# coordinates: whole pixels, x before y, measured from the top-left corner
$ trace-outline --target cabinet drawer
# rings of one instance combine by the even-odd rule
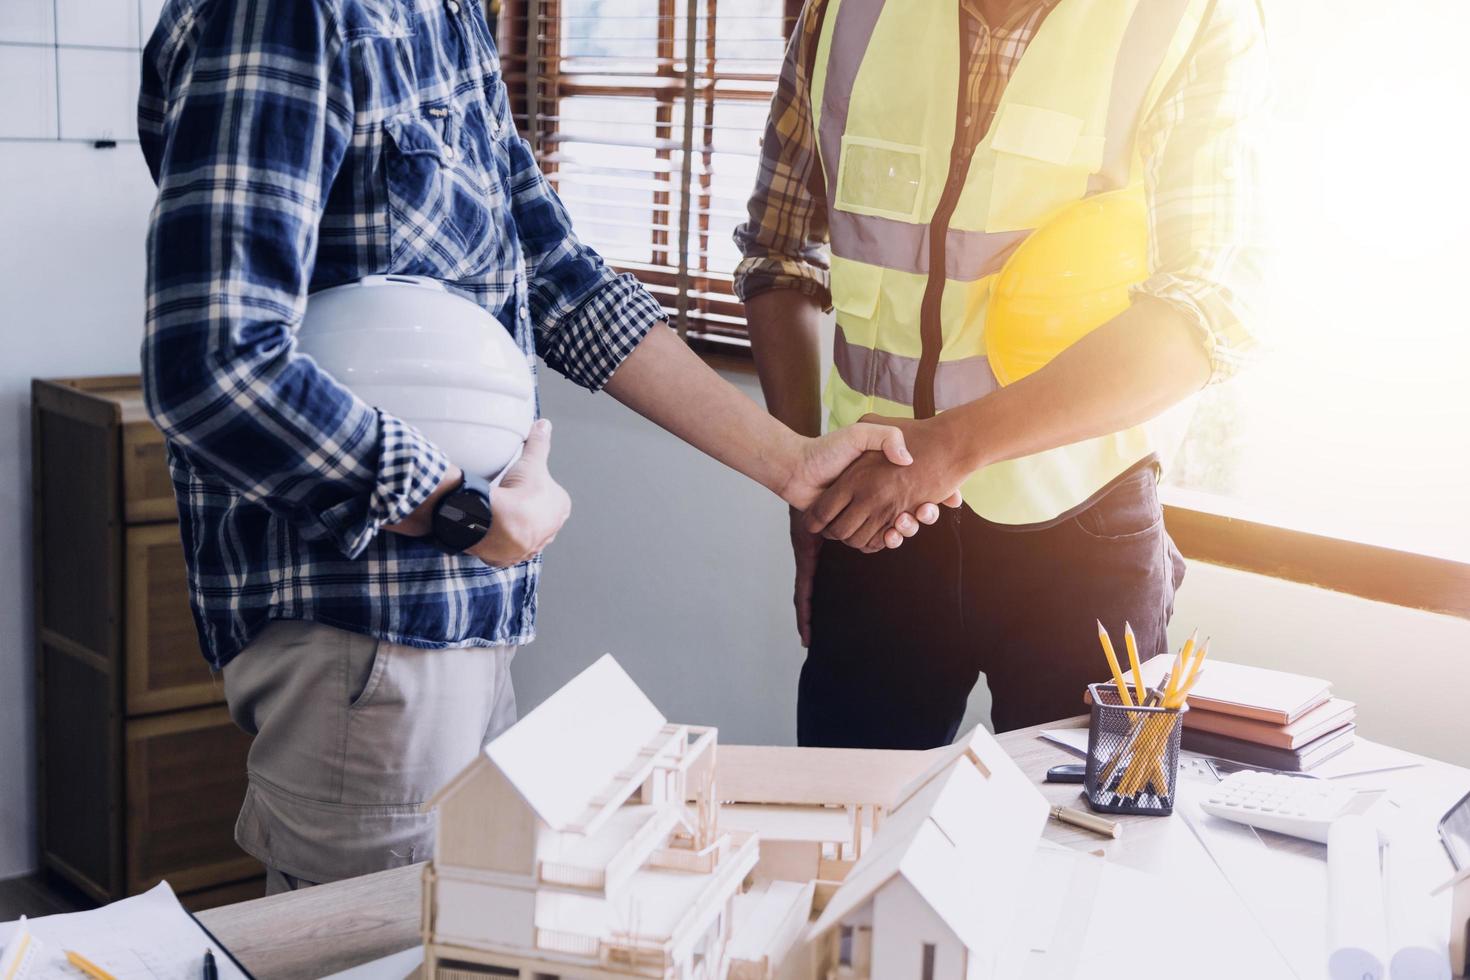
[[[262,866],[236,847],[233,830],[245,792],[249,737],[233,725],[224,707],[213,707],[126,722],[127,846],[128,893],[138,893],[166,878],[179,894],[262,875]]]
[[[127,527],[125,534],[126,568],[126,713],[135,715],[222,702],[223,692],[201,654],[188,599],[188,584],[179,528],[174,524]]]
[[[265,897],[265,882],[263,878],[256,877],[240,882],[234,882],[178,896],[179,902],[188,910],[195,913]]]
[[[150,421],[131,421],[122,426],[122,459],[124,520],[130,524],[177,520],[177,511],[171,478],[166,461],[164,436]]]

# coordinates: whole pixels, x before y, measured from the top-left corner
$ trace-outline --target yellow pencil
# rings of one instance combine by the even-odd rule
[[[95,980],[116,980],[112,975],[78,953],[68,950],[65,954],[69,962]]]
[[[1186,641],[1176,658],[1171,670],[1168,684],[1165,693],[1165,700],[1169,699],[1175,693],[1183,679],[1183,673],[1194,648],[1197,636],[1197,628]]]
[[[1188,695],[1199,679],[1199,668],[1207,654],[1209,642],[1208,639],[1198,652],[1185,681],[1170,699],[1165,702],[1165,707],[1174,708],[1182,706],[1186,701]]]
[[[1120,697],[1125,706],[1133,707],[1133,703],[1123,676],[1109,636],[1103,624],[1098,619],[1097,623],[1099,639],[1104,652]]]
[[[1142,679],[1140,662],[1137,650],[1136,640],[1130,624],[1125,621],[1125,642],[1137,692],[1136,697],[1137,703],[1141,705],[1145,702],[1146,694]]]
[[[1207,656],[1211,638],[1207,638],[1205,642],[1200,646],[1195,655],[1193,662],[1190,666],[1186,680],[1186,684],[1192,684],[1196,677],[1203,662]]]

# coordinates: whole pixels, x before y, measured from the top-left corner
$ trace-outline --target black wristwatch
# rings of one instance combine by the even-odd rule
[[[460,486],[441,499],[434,510],[429,539],[441,550],[450,554],[461,554],[478,544],[489,532],[492,521],[490,502],[490,485],[486,480],[466,473]]]

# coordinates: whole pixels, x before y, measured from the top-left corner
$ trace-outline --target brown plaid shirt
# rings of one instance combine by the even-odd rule
[[[1213,363],[1212,381],[1230,377],[1256,349],[1262,289],[1261,211],[1256,180],[1258,147],[1251,137],[1250,124],[1260,119],[1267,94],[1268,74],[1264,33],[1255,0],[1216,0],[1188,59],[1139,128],[1152,226],[1152,276],[1134,290],[1173,304],[1198,326]],[[827,203],[819,192],[820,169],[810,94],[811,71],[824,0],[809,0],[788,49],[766,129],[756,187],[748,205],[749,220],[734,233],[744,258],[736,269],[735,290],[742,299],[776,288],[795,288],[830,306]],[[961,0],[971,54],[969,137],[973,145],[984,138],[1012,72],[1043,21],[1059,0],[1031,0],[1013,5],[1005,22],[991,27],[975,0]]]

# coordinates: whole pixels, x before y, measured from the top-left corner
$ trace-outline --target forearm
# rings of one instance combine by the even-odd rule
[[[820,330],[821,306],[815,298],[793,288],[764,291],[746,302],[747,322],[753,355],[768,411],[796,432],[809,436],[819,436],[822,425],[820,391]]]
[[[1112,433],[1148,421],[1203,387],[1209,381],[1211,365],[1196,328],[1170,304],[1146,298],[1066,350],[1043,369],[988,396],[939,416],[953,449],[965,471]]]
[[[632,353],[619,365],[605,386],[612,397],[696,448],[780,495],[793,472],[801,438],[718,375],[666,325],[653,327]]]

